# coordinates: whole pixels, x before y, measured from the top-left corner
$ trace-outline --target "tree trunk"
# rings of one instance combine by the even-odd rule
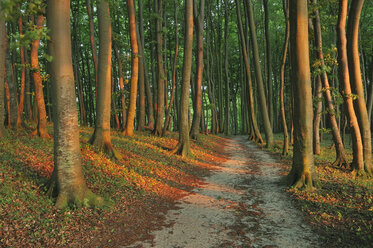
[[[145,59],[144,46],[145,46],[143,26],[144,26],[143,21],[143,8],[142,1],[138,1],[139,7],[138,5],[139,13],[139,26],[137,30],[140,32],[138,32],[139,48],[140,55],[139,62],[139,108],[138,127],[137,127],[139,131],[143,131],[145,128],[146,111],[145,88],[145,72],[146,74],[145,68],[146,64],[145,63]]]
[[[272,50],[271,52],[269,25],[269,15],[268,4],[268,0],[263,0],[263,3],[265,15],[265,30],[266,42],[267,72],[267,81],[268,97],[267,95],[268,103],[268,111],[270,123],[272,128],[274,124],[273,119],[273,96],[272,75],[272,60],[271,56]]]
[[[97,98],[98,82],[98,64],[97,55],[95,38],[94,33],[95,33],[93,19],[93,15],[92,10],[93,10],[90,0],[86,0],[86,4],[89,21],[90,40],[91,49],[92,53],[93,63],[94,61],[95,77],[95,82],[96,87],[95,92],[96,92],[96,96]]]
[[[177,146],[174,151],[175,153],[179,154],[184,157],[190,156],[191,152],[190,148],[189,131],[189,122],[188,117],[189,113],[189,98],[190,84],[191,74],[192,60],[193,38],[193,0],[185,0],[185,36],[184,51],[183,72],[183,76],[181,94],[180,118],[179,131],[179,141]]]
[[[100,0],[98,6],[99,43],[100,45],[99,54],[98,77],[98,85],[96,115],[96,123],[94,132],[89,142],[99,151],[103,151],[115,159],[120,159],[120,155],[114,149],[111,142],[110,132],[111,88],[111,24],[109,7],[109,3],[104,0]]]
[[[163,43],[162,38],[162,11],[162,0],[155,0],[155,13],[157,14],[156,23],[156,29],[157,51],[157,62],[158,70],[157,77],[158,75],[157,82],[157,94],[157,112],[155,128],[153,133],[157,136],[162,136],[162,131],[164,115],[164,109],[165,81],[164,83],[165,77],[164,68],[162,54]]]
[[[250,115],[251,123],[254,129],[252,133],[253,137],[249,137],[249,139],[254,139],[256,142],[263,143],[263,141],[257,123],[254,107],[254,102],[252,84],[251,72],[250,68],[250,64],[246,47],[247,47],[243,30],[242,20],[241,16],[240,7],[241,6],[239,0],[236,0],[236,8],[238,21],[239,35],[240,39],[241,37],[241,43],[245,64],[246,72],[248,84],[248,102]]]
[[[115,42],[113,42],[113,46],[114,52],[118,65],[119,86],[120,88],[120,98],[122,113],[122,129],[124,130],[126,125],[127,119],[127,114],[125,100],[124,86],[123,79],[123,73],[122,62],[118,48]]]
[[[312,95],[309,56],[308,33],[308,15],[307,0],[293,0],[289,1],[290,19],[290,37],[293,91],[294,93],[294,147],[292,168],[287,178],[290,185],[296,188],[301,188],[312,189],[316,180],[316,175],[314,165],[312,139]]]
[[[58,194],[56,205],[59,208],[64,208],[73,204],[77,206],[98,206],[103,204],[103,199],[94,195],[87,187],[83,175],[81,164],[81,159],[79,139],[79,135],[78,118],[76,106],[74,77],[73,75],[70,34],[70,1],[47,0],[48,27],[50,31],[51,42],[49,43],[50,53],[54,58],[51,65],[52,80],[54,100],[53,104],[55,116],[54,125],[54,162],[55,166],[49,186],[49,191],[54,192]]]
[[[6,29],[5,25],[4,14],[2,9],[0,5],[0,68],[2,68],[0,71],[0,137],[1,139],[4,135],[4,128],[5,130],[4,123],[5,110],[4,103],[4,92],[5,84],[4,86],[5,80],[5,69],[4,71],[5,65],[5,54],[7,45],[5,40],[6,34]]]
[[[132,63],[131,78],[131,82],[130,103],[128,113],[126,129],[122,133],[123,135],[128,136],[132,136],[133,134],[135,114],[136,112],[136,107],[137,89],[139,69],[139,63],[138,42],[136,28],[135,10],[134,1],[132,0],[128,0],[128,7],[130,26],[131,47],[132,49]]]
[[[285,17],[286,27],[285,34],[285,38],[283,48],[282,62],[280,72],[280,79],[281,83],[280,90],[280,98],[281,118],[284,135],[283,144],[283,148],[282,155],[286,155],[288,154],[289,144],[289,139],[287,123],[286,121],[284,97],[285,72],[285,68],[288,50],[289,44],[290,29],[289,24],[289,4],[288,0],[283,0],[283,8]]]
[[[347,48],[348,66],[352,93],[357,94],[358,98],[355,102],[355,108],[357,113],[357,117],[359,125],[362,138],[364,159],[364,170],[370,175],[372,175],[372,171],[371,154],[372,151],[371,146],[371,133],[369,120],[364,96],[364,88],[361,76],[360,61],[359,57],[358,44],[358,39],[360,16],[362,7],[364,3],[364,0],[353,0],[351,3],[347,27]],[[360,167],[358,170],[359,173],[364,173]]]
[[[25,92],[25,66],[24,51],[24,47],[22,46],[18,49],[20,49],[20,53],[21,71],[20,92],[19,97],[18,114],[16,127],[18,128],[20,127],[22,123],[24,106]],[[23,28],[22,21],[22,17],[19,17],[18,22],[19,31],[19,35],[22,36],[23,34]]]
[[[347,164],[347,160],[339,129],[335,115],[336,115],[335,110],[333,103],[328,79],[326,71],[322,69],[325,67],[325,66],[322,48],[322,37],[320,19],[319,12],[316,8],[314,12],[315,16],[313,20],[314,26],[315,46],[317,50],[317,56],[321,64],[321,68],[322,72],[321,77],[323,84],[325,101],[330,123],[332,128],[332,133],[336,151],[336,159],[333,165],[339,165],[339,166]],[[317,4],[317,0],[312,0],[312,2],[315,6]]]
[[[260,63],[259,52],[255,28],[253,9],[251,0],[248,0],[248,11],[249,19],[250,35],[252,43],[252,47],[254,56],[254,64],[256,79],[258,90],[258,94],[260,103],[261,113],[263,121],[264,129],[266,137],[266,147],[270,147],[274,144],[272,128],[270,123],[266,100],[262,75]]]
[[[193,109],[194,111],[192,125],[190,135],[192,139],[197,139],[197,136],[200,132],[200,127],[202,111],[202,85],[204,64],[203,61],[204,54],[203,47],[204,15],[205,15],[204,11],[205,7],[205,0],[199,0],[199,10],[197,13],[197,0],[194,0],[194,19],[196,32],[197,46],[197,55],[196,57],[197,71],[195,75],[195,84],[196,92],[193,104]]]
[[[320,127],[321,119],[323,106],[322,95],[322,83],[320,75],[317,75],[315,79],[316,80],[315,95],[314,100],[318,102],[317,103],[315,110],[314,108],[313,127],[313,153],[316,155],[320,155],[321,153],[320,129]]]
[[[42,138],[48,138],[50,137],[47,131],[47,118],[44,98],[42,80],[40,72],[38,54],[40,42],[40,38],[32,42],[31,51],[31,67],[33,71],[32,76],[33,74],[33,78],[35,89],[35,94],[38,110],[38,126],[34,133],[38,135]],[[44,15],[39,15],[37,19],[37,29],[41,29],[43,25],[44,21]]]
[[[170,119],[170,115],[172,107],[175,97],[176,80],[177,68],[177,61],[179,49],[178,29],[177,6],[177,0],[175,0],[174,3],[175,7],[174,8],[175,28],[175,51],[173,64],[172,73],[172,85],[171,96],[169,104],[166,111],[166,116],[165,125],[163,129],[163,136],[166,130],[166,129],[169,125]]]
[[[228,39],[229,35],[228,30],[229,19],[228,10],[228,0],[224,0],[225,5],[224,10],[225,10],[224,33],[224,47],[225,55],[224,62],[225,82],[225,109],[224,114],[225,112],[224,133],[227,136],[231,135],[230,134],[230,86],[229,77],[228,58],[229,54],[227,53],[229,52],[228,45]]]

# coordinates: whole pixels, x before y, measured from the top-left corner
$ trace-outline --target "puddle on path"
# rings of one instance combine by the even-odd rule
[[[169,211],[166,216],[166,225],[163,229],[152,232],[154,239],[133,244],[127,247],[138,248],[142,247],[177,248],[246,247],[320,247],[317,241],[317,236],[303,220],[301,212],[293,207],[289,198],[284,191],[284,186],[279,184],[281,178],[278,174],[280,168],[274,159],[265,152],[257,148],[255,144],[248,141],[246,136],[237,136],[229,139],[225,150],[230,155],[230,159],[216,168],[210,176],[206,177],[201,185],[195,188],[192,193],[179,200],[178,209]]]

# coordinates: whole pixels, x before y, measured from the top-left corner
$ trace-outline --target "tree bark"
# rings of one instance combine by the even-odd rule
[[[97,98],[98,80],[98,67],[97,52],[95,39],[94,32],[95,34],[93,19],[93,15],[92,10],[93,10],[90,0],[86,0],[86,4],[89,21],[90,40],[91,49],[92,53],[93,63],[94,61],[95,77],[95,83],[96,87],[95,92],[96,92],[96,96]]]
[[[204,25],[205,5],[205,0],[199,0],[199,8],[197,13],[197,0],[194,0],[194,21],[196,33],[197,45],[197,55],[196,57],[197,71],[195,75],[195,84],[196,92],[193,104],[194,111],[192,125],[190,135],[192,139],[197,139],[197,136],[200,132],[200,127],[202,111],[202,85],[204,65],[203,60],[204,55],[203,38]]]
[[[162,37],[162,18],[163,14],[162,5],[162,0],[155,0],[155,14],[157,14],[156,25],[156,30],[157,50],[156,55],[157,53],[157,64],[158,68],[157,79],[157,114],[156,119],[155,128],[153,132],[155,136],[161,136],[162,134],[163,121],[164,117],[164,111],[165,87],[165,77],[163,60],[162,55],[163,42]]]
[[[20,48],[20,52],[21,72],[20,91],[19,98],[18,111],[18,115],[16,127],[19,128],[20,128],[22,123],[24,106],[25,92],[25,65],[24,52],[24,48],[22,45]],[[19,35],[22,36],[23,34],[23,30],[22,17],[19,17],[18,22],[19,31]]]
[[[126,129],[122,133],[123,135],[128,136],[133,136],[134,122],[136,110],[137,87],[138,83],[139,69],[139,58],[138,43],[136,27],[135,8],[133,0],[128,0],[128,7],[130,26],[130,33],[132,53],[132,59],[131,80],[130,103],[128,113]]]
[[[283,148],[282,155],[286,155],[288,154],[289,144],[289,140],[288,129],[286,119],[285,109],[284,96],[285,72],[285,68],[288,50],[289,44],[290,29],[289,16],[289,1],[287,0],[283,0],[283,9],[285,17],[286,27],[285,32],[285,36],[283,48],[282,60],[280,72],[280,98],[281,118],[284,135],[283,144]]]
[[[35,130],[33,134],[36,134],[42,138],[48,138],[50,137],[47,131],[47,118],[44,98],[42,81],[39,64],[38,54],[40,42],[40,38],[32,42],[31,51],[31,65],[33,78],[35,89],[35,94],[38,110],[38,125],[37,130]],[[44,16],[40,14],[37,18],[36,28],[41,29],[43,25],[44,21]]]
[[[272,58],[271,53],[272,53],[270,40],[269,23],[269,15],[268,4],[268,0],[263,0],[263,3],[265,15],[265,30],[266,42],[267,72],[267,81],[268,97],[267,95],[268,103],[268,112],[271,126],[272,128],[274,124],[273,119],[273,96],[272,75]]]
[[[100,45],[99,54],[98,77],[97,107],[96,121],[94,132],[89,142],[99,151],[103,151],[115,159],[120,159],[120,155],[113,147],[111,141],[110,132],[111,88],[111,52],[112,48],[111,37],[111,24],[109,7],[109,3],[104,0],[100,0],[98,6],[99,43]]]
[[[294,97],[294,147],[292,168],[287,178],[289,184],[296,188],[312,189],[315,185],[316,181],[316,175],[314,165],[312,138],[312,95],[309,56],[308,33],[308,15],[307,0],[294,0],[289,1],[290,19],[290,44],[291,54],[292,78]]]
[[[248,0],[248,11],[249,19],[250,35],[251,39],[254,58],[254,64],[256,79],[258,90],[258,94],[260,103],[261,113],[263,121],[264,129],[266,137],[266,146],[269,147],[273,146],[274,141],[273,138],[273,134],[272,129],[269,118],[263,82],[261,68],[260,64],[259,51],[256,34],[253,10],[251,0]]]
[[[241,39],[241,45],[242,47],[245,64],[247,78],[248,84],[248,102],[251,122],[254,129],[252,133],[253,137],[249,137],[249,139],[253,139],[257,142],[259,143],[263,143],[263,142],[257,122],[254,107],[254,103],[252,87],[252,80],[251,75],[250,64],[248,54],[246,47],[247,47],[244,34],[240,9],[240,4],[239,0],[236,0],[236,8],[238,21],[239,35]]]
[[[369,120],[364,96],[364,88],[361,76],[360,61],[359,57],[358,44],[358,39],[360,16],[362,7],[364,3],[364,0],[352,0],[347,25],[347,53],[349,74],[352,92],[358,96],[357,100],[355,102],[355,107],[357,115],[358,122],[362,138],[363,147],[364,163],[364,169],[367,174],[372,175],[371,148],[371,133]],[[359,173],[364,174],[360,167],[358,170]]]
[[[0,71],[0,137],[1,139],[4,135],[4,129],[5,131],[4,122],[5,113],[4,98],[5,78],[5,69],[4,71],[5,65],[5,53],[7,45],[5,40],[6,34],[6,30],[4,17],[4,13],[0,5],[0,69],[1,67]]]
[[[54,110],[54,140],[54,161],[55,165],[48,191],[58,193],[56,204],[57,208],[64,208],[73,204],[77,206],[99,206],[103,204],[103,199],[94,195],[87,187],[83,175],[81,164],[81,158],[79,140],[78,116],[76,106],[74,78],[72,64],[70,26],[70,1],[47,0],[48,27],[50,31],[51,42],[49,44],[50,53],[54,58],[51,64],[52,82],[53,88],[54,102],[53,106]]]
[[[317,57],[320,62],[322,72],[321,75],[321,79],[323,83],[325,101],[330,123],[332,128],[332,133],[336,151],[336,159],[333,165],[339,165],[339,166],[347,164],[347,160],[339,129],[335,115],[335,109],[333,103],[327,74],[324,69],[325,65],[322,48],[322,37],[320,19],[319,12],[316,8],[314,12],[315,16],[313,20],[314,26],[315,46],[317,50]],[[317,0],[312,0],[312,2],[315,6],[317,4]]]
[[[189,135],[189,117],[188,119],[189,111],[189,98],[190,84],[191,74],[192,60],[193,38],[193,0],[185,0],[185,36],[184,51],[183,72],[183,76],[181,94],[180,118],[179,131],[179,139],[177,147],[175,148],[174,152],[184,157],[186,157],[191,155]]]
[[[173,64],[172,73],[172,85],[171,96],[169,104],[166,111],[166,117],[165,124],[163,130],[163,136],[166,130],[166,129],[169,125],[170,119],[170,115],[172,107],[175,97],[176,80],[177,68],[177,61],[179,49],[178,29],[178,20],[177,15],[178,11],[177,6],[177,0],[175,0],[174,3],[175,7],[174,8],[175,28],[175,51]]]

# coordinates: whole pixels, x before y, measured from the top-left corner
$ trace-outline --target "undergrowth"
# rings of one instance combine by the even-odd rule
[[[321,242],[329,247],[372,247],[373,241],[373,178],[355,177],[348,169],[331,165],[335,158],[335,149],[331,147],[332,139],[329,135],[324,135],[321,150],[321,155],[315,155],[315,166],[317,174],[322,185],[321,189],[311,192],[294,189],[288,189],[288,191],[295,201],[297,206],[303,211],[314,229],[322,239]],[[282,172],[284,176],[290,171],[291,165],[292,153],[291,148],[289,155],[284,157],[280,157],[282,150],[282,133],[276,136],[276,143],[278,147],[271,150],[270,151],[276,154],[282,161],[283,165]],[[351,141],[345,140],[347,157],[351,163],[352,160]]]
[[[223,143],[223,139],[215,136],[201,136],[201,141],[192,144],[193,158],[186,159],[170,154],[169,149],[175,147],[177,142],[177,133],[168,133],[164,138],[155,137],[147,132],[136,132],[134,137],[123,137],[117,131],[112,131],[112,142],[123,157],[121,161],[112,161],[103,154],[97,153],[87,141],[93,132],[93,128],[81,128],[80,136],[83,172],[88,186],[95,193],[103,197],[111,202],[110,207],[104,209],[74,208],[59,210],[54,207],[55,199],[47,197],[45,186],[53,170],[53,139],[45,140],[36,137],[32,137],[28,131],[22,130],[17,131],[7,130],[6,137],[0,140],[0,247],[116,247],[120,245],[127,245],[134,241],[148,237],[150,231],[162,224],[165,211],[173,207],[173,201],[189,191],[199,180],[199,176],[205,174],[209,163],[225,159],[213,149]],[[48,126],[48,132],[53,133],[52,127]],[[204,143],[210,144],[205,148]]]

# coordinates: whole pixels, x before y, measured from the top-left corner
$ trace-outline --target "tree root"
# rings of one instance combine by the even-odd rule
[[[190,146],[184,144],[179,142],[176,148],[170,151],[172,152],[169,153],[173,154],[180,155],[183,157],[189,157],[193,154],[192,153],[190,149]]]

